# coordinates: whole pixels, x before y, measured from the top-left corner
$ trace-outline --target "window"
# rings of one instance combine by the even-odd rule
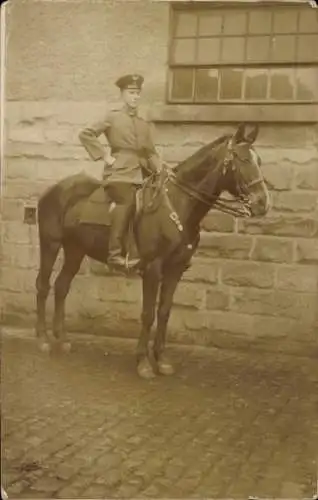
[[[225,8],[207,7],[201,2],[201,6],[178,4],[172,7],[172,24],[169,55],[169,103],[259,103],[318,102],[318,10],[312,8],[308,5],[298,6],[269,6],[229,7]]]

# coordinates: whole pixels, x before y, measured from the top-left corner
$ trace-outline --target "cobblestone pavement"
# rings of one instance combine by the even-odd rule
[[[133,348],[107,341],[103,344],[76,343],[69,355],[53,352],[49,356],[39,352],[34,342],[4,335],[2,343],[2,482],[10,498],[140,498],[249,497],[312,498],[316,492],[318,443],[318,364],[315,359],[250,351],[187,349],[175,347],[170,351],[178,369],[172,378],[159,377],[153,381],[141,381],[135,373]]]

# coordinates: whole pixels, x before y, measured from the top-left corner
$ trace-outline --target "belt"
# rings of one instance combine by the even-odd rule
[[[116,154],[122,152],[128,152],[133,153],[139,157],[142,158],[147,159],[147,155],[144,153],[146,153],[145,148],[138,149],[130,148],[126,147],[128,148],[112,148],[112,154]]]

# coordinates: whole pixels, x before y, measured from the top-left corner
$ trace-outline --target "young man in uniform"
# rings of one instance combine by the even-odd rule
[[[108,265],[115,268],[124,269],[135,267],[139,262],[136,258],[127,263],[126,259],[122,254],[122,243],[129,226],[130,219],[134,212],[136,188],[142,184],[145,176],[150,173],[159,173],[161,166],[161,162],[155,148],[151,135],[151,125],[138,115],[138,105],[144,79],[141,75],[124,75],[115,82],[120,90],[120,94],[123,105],[120,110],[110,112],[104,120],[86,128],[80,132],[79,137],[80,141],[94,161],[102,159],[104,163],[104,186],[112,200],[116,203],[110,237]],[[98,138],[102,133],[106,136],[109,147],[103,147]]]

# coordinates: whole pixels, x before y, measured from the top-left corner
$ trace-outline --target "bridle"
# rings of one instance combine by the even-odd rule
[[[222,198],[216,195],[211,195],[195,189],[184,183],[176,179],[176,175],[167,169],[167,164],[165,170],[167,175],[163,182],[164,183],[168,180],[189,196],[212,208],[216,209],[224,213],[227,213],[236,217],[246,218],[251,216],[251,203],[248,195],[244,194],[238,183],[237,184],[238,196],[233,200]],[[234,162],[235,154],[233,150],[233,139],[231,138],[228,143],[227,149],[227,153],[223,159],[220,159],[216,167],[216,170],[222,170],[222,175],[225,176],[231,167],[233,173],[236,169]],[[261,177],[246,184],[244,181],[244,186],[245,190],[262,182],[265,180]],[[233,206],[234,202],[239,205]]]

